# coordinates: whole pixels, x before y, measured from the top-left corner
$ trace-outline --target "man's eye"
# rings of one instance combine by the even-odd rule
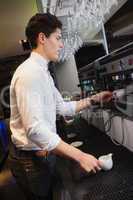
[[[55,39],[60,40],[61,40],[61,37],[59,36]]]

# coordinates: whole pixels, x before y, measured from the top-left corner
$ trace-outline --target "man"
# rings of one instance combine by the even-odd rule
[[[13,174],[16,178],[16,180],[25,193],[27,199],[50,199],[49,193],[51,185],[52,172],[54,163],[53,160],[53,155],[61,155],[77,161],[84,170],[88,172],[93,171],[95,174],[100,168],[100,163],[94,156],[87,154],[72,146],[64,142],[56,133],[56,114],[58,113],[62,115],[72,115],[90,106],[91,106],[91,100],[98,102],[100,101],[98,100],[109,101],[113,95],[109,92],[103,92],[89,98],[83,100],[70,102],[64,102],[59,92],[56,88],[48,70],[48,61],[57,61],[59,56],[59,52],[63,45],[61,39],[61,32],[62,24],[57,18],[49,13],[45,14],[37,14],[30,19],[26,28],[26,36],[32,48],[31,56],[19,66],[14,75],[11,84],[10,92],[11,114],[10,126],[12,133],[13,151],[11,155],[11,169]]]

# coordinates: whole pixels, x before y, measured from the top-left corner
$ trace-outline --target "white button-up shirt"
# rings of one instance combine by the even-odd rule
[[[15,145],[19,148],[25,150],[41,150],[41,149],[50,151],[54,149],[59,143],[61,139],[56,132],[56,114],[67,115],[74,115],[76,108],[76,101],[70,102],[64,102],[59,92],[56,88],[54,84],[53,80],[48,70],[48,62],[40,55],[38,53],[32,52],[30,57],[18,67],[15,73],[11,82],[10,91],[11,118],[10,119],[10,127],[12,134],[12,140]]]

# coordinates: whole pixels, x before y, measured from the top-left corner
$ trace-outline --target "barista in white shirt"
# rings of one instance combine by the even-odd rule
[[[56,88],[52,78],[48,70],[48,62],[51,61],[57,62],[59,56],[59,52],[63,45],[61,38],[61,34],[62,24],[57,18],[49,13],[45,14],[35,14],[29,21],[26,28],[26,36],[32,48],[31,56],[18,67],[12,79],[10,90],[11,113],[10,126],[12,134],[11,136],[13,144],[13,150],[11,154],[11,170],[21,188],[24,192],[27,199],[51,199],[49,194],[51,183],[51,171],[48,159],[47,158],[51,155],[59,155],[67,157],[76,161],[80,165],[82,169],[88,172],[92,171],[95,173],[101,169],[100,162],[92,155],[85,153],[63,141],[56,133],[56,114],[58,113],[62,115],[73,115],[82,110],[91,106],[91,99],[96,102],[103,101],[108,101],[112,98],[112,93],[108,91],[102,92],[94,96],[79,101],[65,102]]]

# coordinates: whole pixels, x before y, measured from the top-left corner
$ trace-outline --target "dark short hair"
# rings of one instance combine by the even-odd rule
[[[29,41],[31,48],[36,48],[37,46],[37,38],[39,33],[42,32],[44,33],[46,37],[49,37],[51,33],[52,33],[58,28],[62,29],[62,24],[60,20],[58,20],[58,18],[56,16],[49,13],[38,13],[33,16],[32,16],[27,25],[25,31],[26,36],[28,41]]]

